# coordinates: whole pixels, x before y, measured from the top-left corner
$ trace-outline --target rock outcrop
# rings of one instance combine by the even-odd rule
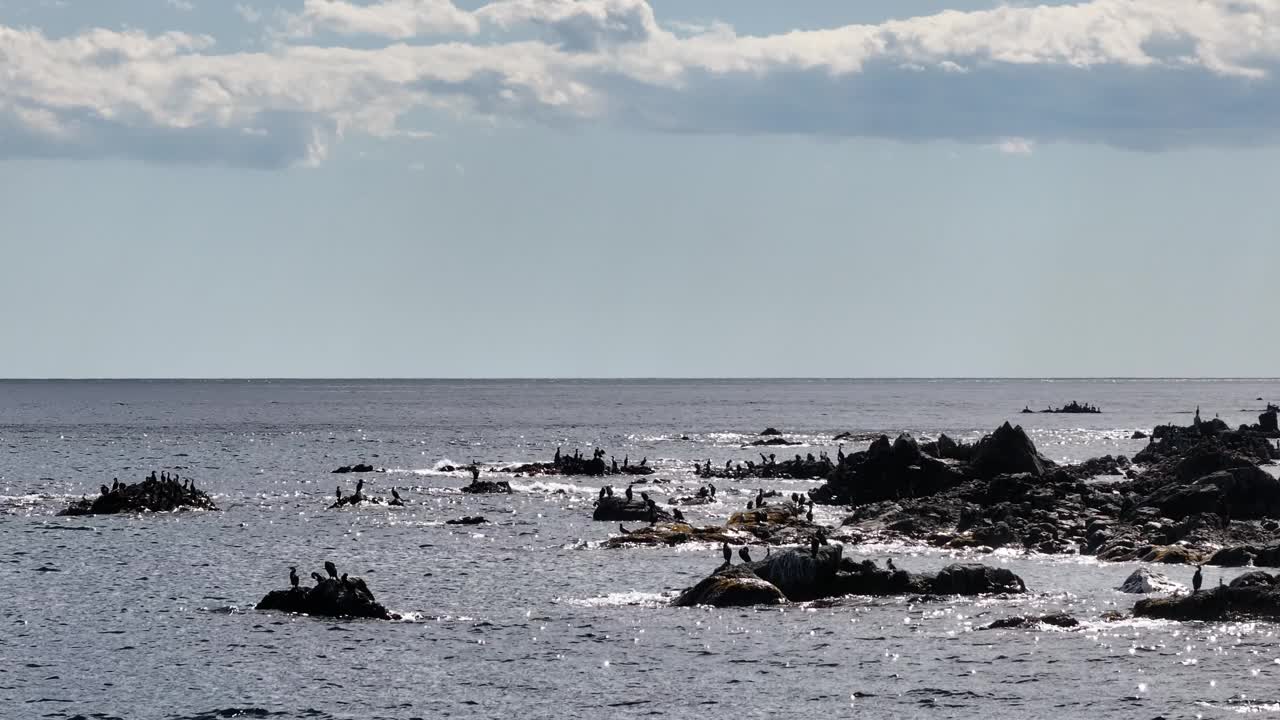
[[[652,474],[656,471],[648,465],[646,457],[638,464],[632,464],[626,456],[620,465],[615,457],[605,462],[605,450],[597,448],[590,458],[583,456],[579,450],[571,454],[562,454],[558,448],[552,461],[548,463],[531,463],[505,468],[504,472],[531,476],[542,475],[587,476],[596,477],[610,475],[625,475],[640,476]]]
[[[778,605],[788,600],[776,586],[762,579],[744,565],[725,568],[704,579],[694,586],[681,593],[671,604],[675,607],[707,606],[720,607],[741,607],[765,605]]]
[[[640,496],[633,496],[633,500],[628,500],[622,495],[607,495],[597,500],[593,514],[593,520],[600,521],[621,521],[666,522],[672,520],[673,516],[670,512],[654,503],[645,503]]]
[[[473,480],[468,485],[461,488],[461,492],[469,494],[509,494],[513,492],[511,487],[508,481],[502,481],[480,480],[478,478]]]
[[[345,579],[325,578],[311,587],[297,587],[269,592],[255,607],[259,610],[272,610],[317,616],[370,618],[387,620],[394,618],[375,598],[361,578],[349,578]]]
[[[1260,571],[1254,571],[1238,577],[1229,584],[1184,595],[1179,595],[1167,598],[1151,598],[1138,601],[1133,610],[1134,616],[1176,620],[1218,621],[1245,619],[1280,620],[1280,577]]]
[[[159,477],[153,472],[141,482],[132,484],[114,482],[112,487],[103,485],[98,496],[91,498],[83,497],[62,510],[58,515],[67,516],[152,512],[168,512],[182,510],[219,510],[211,498],[205,491],[197,489],[194,481],[164,474]]]
[[[377,472],[373,465],[366,464],[354,464],[356,465],[342,466],[330,472],[336,474],[359,473],[364,473]]]
[[[791,550],[737,566],[722,566],[710,577],[683,593],[673,604],[677,606],[704,605],[724,606],[720,589],[735,589],[737,582],[744,579],[751,582],[737,592],[726,595],[735,604],[753,604],[740,601],[751,593],[765,591],[755,580],[762,581],[780,592],[785,600],[799,602],[832,598],[848,595],[974,595],[1025,592],[1025,586],[1022,580],[1006,569],[974,564],[953,564],[936,573],[915,574],[902,570],[881,569],[869,561],[857,563],[842,557],[842,546],[826,545],[813,550]],[[725,586],[716,580],[724,575],[734,581]],[[718,592],[713,595],[707,591],[714,588]]]

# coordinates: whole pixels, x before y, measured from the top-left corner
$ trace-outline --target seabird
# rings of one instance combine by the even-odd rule
[[[109,494],[110,490],[105,484],[100,487],[101,494],[105,496],[105,495]]]
[[[818,554],[820,543],[818,536],[815,535],[811,537],[811,542],[810,544],[812,555],[816,558]]]
[[[764,494],[763,490],[758,490],[758,493],[756,497],[756,506],[760,507],[764,505]]]
[[[647,493],[642,491],[640,494],[643,502],[648,506],[651,502],[651,501]]]
[[[740,557],[744,562],[748,563],[752,562],[749,553],[748,547],[744,546],[739,549],[738,553]]]
[[[728,543],[724,542],[722,545],[722,552],[726,565],[732,565],[732,551]]]
[[[747,509],[750,510],[754,509],[754,505],[753,501],[749,501],[747,505]]]
[[[397,489],[393,487],[391,490],[391,493],[394,499],[398,501],[401,501],[401,497],[398,493]]]
[[[897,569],[893,562],[892,558],[888,558],[886,561],[886,567],[892,572],[896,572]]]
[[[622,534],[630,534],[630,531],[629,531],[624,527],[622,523],[619,524],[619,529]]]
[[[367,594],[371,594],[364,580],[359,577],[357,577],[352,580],[353,585],[359,590]]]
[[[710,493],[713,498],[716,496],[716,488],[713,484],[709,483],[708,486]]]
[[[359,479],[357,483],[356,494],[359,495],[362,491],[364,483],[364,479]]]
[[[675,520],[683,523],[685,519],[681,511],[677,508],[673,508],[673,516]]]
[[[311,575],[312,578],[318,585],[324,582],[325,578],[316,572],[312,572]]]
[[[478,481],[480,474],[480,468],[473,463],[470,468],[471,473],[474,481]]]
[[[1197,566],[1197,567],[1192,579],[1193,591],[1199,591],[1201,588],[1203,580],[1201,566]]]
[[[296,573],[296,566],[290,566],[290,573],[289,580],[290,578],[291,587],[295,588],[299,586],[299,578]]]
[[[347,573],[342,573],[340,580],[341,582],[345,587],[348,583],[348,575]]]
[[[341,487],[337,485],[336,490],[336,497],[339,502],[342,500],[342,496]]]
[[[625,491],[625,496],[628,503],[632,501],[633,495],[632,486],[629,484]]]
[[[806,519],[809,523],[813,521],[813,515],[812,508],[811,508],[807,511],[806,515]]]
[[[607,486],[602,486],[599,492],[598,499],[602,500],[605,499]]]
[[[336,565],[330,561],[325,561],[324,566],[329,576],[334,579],[338,579],[338,574],[336,569]]]
[[[111,487],[112,491],[113,491],[117,490],[119,485],[118,480],[119,479],[113,478],[113,483]]]

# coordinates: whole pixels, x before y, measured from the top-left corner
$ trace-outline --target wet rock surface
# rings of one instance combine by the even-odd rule
[[[1130,574],[1117,589],[1121,592],[1133,594],[1170,593],[1185,590],[1184,586],[1172,581],[1162,573],[1149,567],[1140,567]]]

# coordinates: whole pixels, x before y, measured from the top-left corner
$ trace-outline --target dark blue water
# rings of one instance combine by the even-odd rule
[[[1135,566],[999,553],[981,558],[1018,571],[1033,592],[1028,598],[911,604],[905,600],[850,598],[834,607],[720,611],[665,608],[666,597],[706,575],[720,560],[715,548],[605,550],[597,547],[617,526],[589,520],[598,482],[583,478],[513,479],[514,496],[473,498],[456,492],[465,479],[438,467],[473,460],[493,464],[549,458],[558,446],[647,459],[675,482],[658,493],[693,490],[692,461],[752,458],[740,445],[770,424],[833,454],[836,432],[978,435],[1008,418],[1024,424],[1045,453],[1058,460],[1137,450],[1132,431],[1201,414],[1245,423],[1280,392],[1278,381],[584,381],[0,382],[0,673],[0,718],[85,718],[774,717],[780,715],[946,717],[1217,717],[1240,712],[1280,713],[1280,649],[1273,624],[1186,624],[1102,620],[1107,610],[1128,610],[1134,599],[1112,590]],[[326,558],[366,580],[381,602],[407,618],[398,622],[319,620],[253,611],[264,592],[286,586],[288,564],[318,570]],[[59,519],[54,512],[114,477],[132,481],[151,469],[177,470],[212,491],[223,512]],[[335,483],[355,481],[327,471],[362,460],[392,471],[363,477],[376,494],[397,486],[410,507],[327,511]],[[974,630],[1001,616],[1064,609],[1085,622],[1074,631]],[[853,558],[894,556],[901,567],[927,570],[968,555],[879,547],[847,547]],[[721,522],[758,487],[724,484],[721,504],[688,510],[694,522]],[[1075,399],[1100,405],[1101,416],[1016,415],[1025,404],[1038,408]],[[480,513],[495,522],[479,527],[446,527],[443,520]],[[789,493],[813,484],[783,481],[769,486]],[[837,510],[820,511],[819,517],[838,524]]]

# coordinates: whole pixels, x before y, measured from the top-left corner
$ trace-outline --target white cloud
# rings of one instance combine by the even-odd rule
[[[818,30],[743,37],[723,22],[668,33],[644,0],[495,0],[474,10],[462,10],[446,0],[390,0],[361,4],[339,0],[306,0],[301,10],[280,20],[283,40],[266,52],[219,52],[212,37],[173,32],[161,34],[95,29],[56,39],[35,28],[0,28],[0,155],[123,155],[161,162],[224,163],[269,167],[322,162],[332,144],[351,132],[383,137],[428,137],[421,119],[433,113],[560,125],[589,121],[653,131],[696,133],[768,133],[876,137],[912,141],[952,139],[1024,154],[1045,141],[1091,142],[1149,150],[1203,144],[1271,143],[1280,140],[1280,0],[1095,0],[1074,5],[996,8]],[[392,44],[347,46],[346,34],[383,37]],[[236,8],[249,22],[263,19],[245,7]]]

